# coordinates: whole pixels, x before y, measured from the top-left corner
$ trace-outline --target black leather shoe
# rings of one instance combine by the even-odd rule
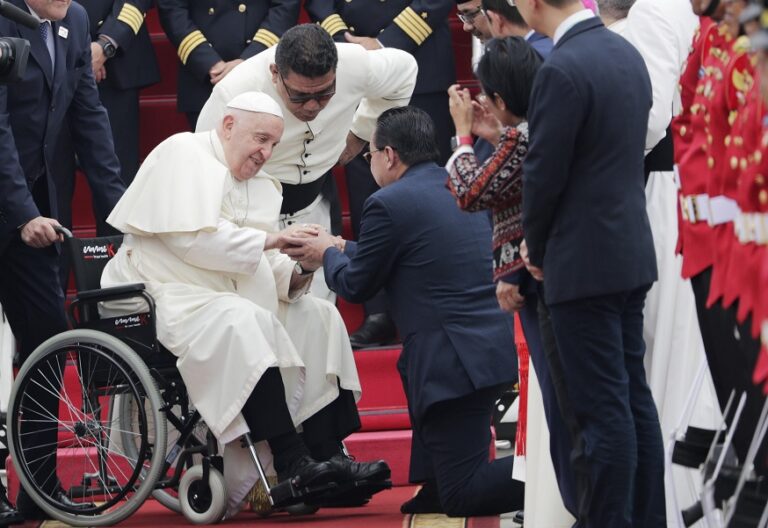
[[[338,453],[331,457],[328,461],[339,474],[341,481],[359,481],[363,480],[376,481],[387,480],[391,475],[391,471],[386,461],[380,460],[369,462],[357,462],[352,458],[342,453]]]
[[[22,515],[10,504],[4,492],[0,496],[0,526],[6,526],[23,523],[24,519]]]
[[[30,497],[21,488],[17,501],[17,505],[19,512],[25,520],[50,520],[51,516],[34,503]],[[59,489],[50,497],[56,502],[66,508],[85,511],[90,510],[97,506],[93,503],[84,503],[74,502],[67,497],[63,490]]]
[[[317,486],[341,480],[339,472],[329,461],[319,462],[307,455],[303,455],[295,460],[286,468],[282,471],[278,472],[278,481],[292,480],[297,487]]]
[[[426,482],[415,496],[401,505],[400,510],[402,514],[408,514],[445,513],[439,499],[436,482],[431,480]]]
[[[350,335],[350,342],[353,349],[382,346],[396,342],[397,336],[397,331],[393,321],[388,313],[371,314],[366,317],[363,323],[354,333]]]
[[[521,526],[525,525],[524,524],[524,512],[523,510],[519,510],[513,514],[513,521]]]

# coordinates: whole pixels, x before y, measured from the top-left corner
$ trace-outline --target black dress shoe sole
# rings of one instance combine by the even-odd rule
[[[7,512],[0,514],[0,526],[8,526],[18,524],[23,524],[25,519],[20,513],[13,511],[15,512]]]

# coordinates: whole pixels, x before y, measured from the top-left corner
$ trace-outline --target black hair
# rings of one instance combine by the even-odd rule
[[[485,94],[490,97],[497,93],[504,102],[508,111],[518,117],[524,118],[527,114],[530,96],[534,79],[542,61],[538,53],[522,37],[508,37],[503,39],[492,39],[486,44],[485,51],[478,65],[476,73]]]
[[[285,77],[292,72],[305,77],[312,78],[321,77],[336,69],[338,58],[336,46],[330,35],[317,24],[302,24],[293,27],[283,34],[277,46],[275,60],[278,71]]]
[[[518,26],[524,27],[528,27],[528,26],[516,7],[510,4],[509,0],[482,0],[481,3],[483,10],[487,11],[491,11],[498,14],[511,23]]]
[[[375,149],[383,149],[386,145],[395,150],[403,163],[408,166],[428,161],[437,161],[440,156],[435,137],[435,128],[432,119],[425,111],[413,106],[391,108],[383,113],[377,119],[375,135]]]

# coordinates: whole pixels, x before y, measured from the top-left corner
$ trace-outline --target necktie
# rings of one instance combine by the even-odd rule
[[[53,40],[49,34],[50,22],[48,21],[44,21],[40,23],[39,29],[40,37],[45,45],[51,59],[51,63],[53,67],[55,57],[53,44]]]

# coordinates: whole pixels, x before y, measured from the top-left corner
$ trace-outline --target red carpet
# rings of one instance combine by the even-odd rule
[[[268,528],[282,526],[309,526],[316,528],[499,528],[499,517],[451,518],[437,514],[405,516],[399,512],[400,504],[410,498],[416,491],[416,487],[398,487],[376,494],[369,504],[361,508],[337,509],[324,509],[313,515],[296,517],[285,514],[278,514],[264,518],[249,512],[243,512],[235,518],[219,524],[227,528],[254,526],[261,528]],[[171,512],[153,500],[149,500],[130,518],[119,525],[125,527],[158,527],[191,528],[197,526],[190,523],[181,515]],[[42,528],[62,527],[61,523],[49,521],[42,524]],[[34,526],[31,522],[26,527]]]

